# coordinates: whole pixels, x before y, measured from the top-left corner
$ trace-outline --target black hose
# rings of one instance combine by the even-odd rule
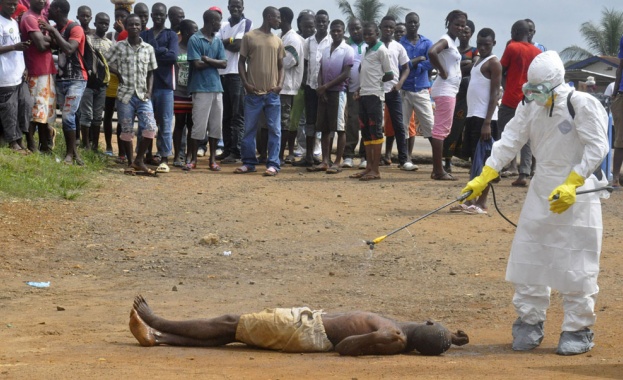
[[[518,226],[510,220],[502,213],[497,204],[494,187],[491,183],[489,185],[492,193],[493,201],[496,210],[505,220],[516,228]]]

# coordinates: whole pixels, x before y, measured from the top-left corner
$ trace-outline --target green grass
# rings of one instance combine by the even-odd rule
[[[0,148],[0,200],[8,198],[36,199],[45,198],[60,198],[68,200],[76,199],[86,190],[97,183],[97,179],[104,171],[108,165],[106,156],[89,151],[78,150],[86,166],[67,165],[62,162],[65,152],[65,142],[60,130],[56,139],[56,146],[52,155],[32,154],[25,156],[14,153],[9,148]]]

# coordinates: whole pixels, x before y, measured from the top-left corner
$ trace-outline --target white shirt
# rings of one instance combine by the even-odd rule
[[[388,51],[384,44],[379,40],[375,46],[369,46],[362,58],[360,77],[360,96],[371,95],[376,95],[383,101],[385,93],[383,86],[382,77],[386,74],[392,72],[392,70]]]
[[[405,48],[398,42],[392,39],[389,44],[386,46],[390,54],[390,61],[392,69],[394,76],[392,80],[384,83],[384,90],[386,93],[391,91],[393,86],[397,84],[400,78],[400,67],[406,64],[410,61]]]
[[[611,82],[607,87],[605,91],[604,90],[604,95],[607,96],[611,97],[614,91],[614,87],[615,83],[613,82]]]
[[[296,95],[301,85],[304,72],[304,50],[305,40],[292,29],[282,36],[282,39],[286,54],[283,60],[284,74],[284,82],[280,94],[289,95]]]
[[[221,29],[215,36],[223,40],[228,40],[233,37],[235,39],[241,39],[245,32],[250,31],[252,27],[252,21],[243,17],[236,25],[232,26],[229,21],[222,22]],[[227,65],[225,69],[218,69],[219,75],[234,74],[238,74],[238,70],[239,52],[232,52],[226,49],[225,48],[225,53],[227,61]]]
[[[496,55],[491,55],[486,58],[479,61],[472,67],[470,74],[470,81],[466,96],[468,113],[467,111],[467,117],[471,117],[474,116],[485,120],[489,105],[491,85],[491,80],[486,78],[482,73],[481,70],[485,63]],[[497,120],[497,115],[498,111],[497,105],[491,120]]]
[[[24,56],[22,51],[11,51],[0,55],[0,87],[9,87],[18,85],[22,82],[22,78],[25,68]],[[1,16],[0,17],[0,46],[11,46],[21,42],[19,31],[19,27],[17,23],[14,19],[7,19]]]
[[[305,41],[305,55],[309,62],[308,67],[307,85],[314,89],[318,88],[318,76],[320,69],[320,64],[322,57],[322,52],[326,47],[330,47],[332,39],[328,33],[318,44],[318,42],[315,35],[308,37]]]
[[[448,34],[444,34],[441,38],[447,41],[448,47],[438,54],[441,63],[445,69],[447,75],[447,79],[443,79],[438,75],[431,89],[431,96],[434,97],[446,96],[455,97],[458,92],[459,87],[462,76],[460,68],[461,56],[456,45],[454,40],[450,38]]]

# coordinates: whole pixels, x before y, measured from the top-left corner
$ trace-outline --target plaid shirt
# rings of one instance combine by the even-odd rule
[[[92,35],[87,35],[87,38],[93,47],[95,49],[101,52],[102,55],[106,56],[113,45],[112,41],[106,37],[102,38],[94,34]]]
[[[142,41],[136,48],[131,46],[126,39],[114,45],[105,56],[109,64],[116,63],[117,68],[123,79],[124,83],[119,85],[117,95],[117,99],[125,104],[129,103],[135,93],[140,100],[146,101],[147,87],[147,76],[149,71],[153,71],[157,68],[157,64],[154,50],[152,46]]]

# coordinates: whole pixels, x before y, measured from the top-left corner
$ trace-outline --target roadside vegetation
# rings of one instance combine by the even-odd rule
[[[28,199],[55,198],[70,200],[76,199],[90,187],[97,186],[99,182],[98,178],[107,168],[109,164],[106,156],[90,151],[80,150],[81,157],[86,162],[84,166],[67,165],[63,163],[65,147],[62,131],[59,130],[53,155],[46,155],[37,153],[26,155],[18,154],[7,148],[0,148],[0,202],[7,199],[14,198]]]

